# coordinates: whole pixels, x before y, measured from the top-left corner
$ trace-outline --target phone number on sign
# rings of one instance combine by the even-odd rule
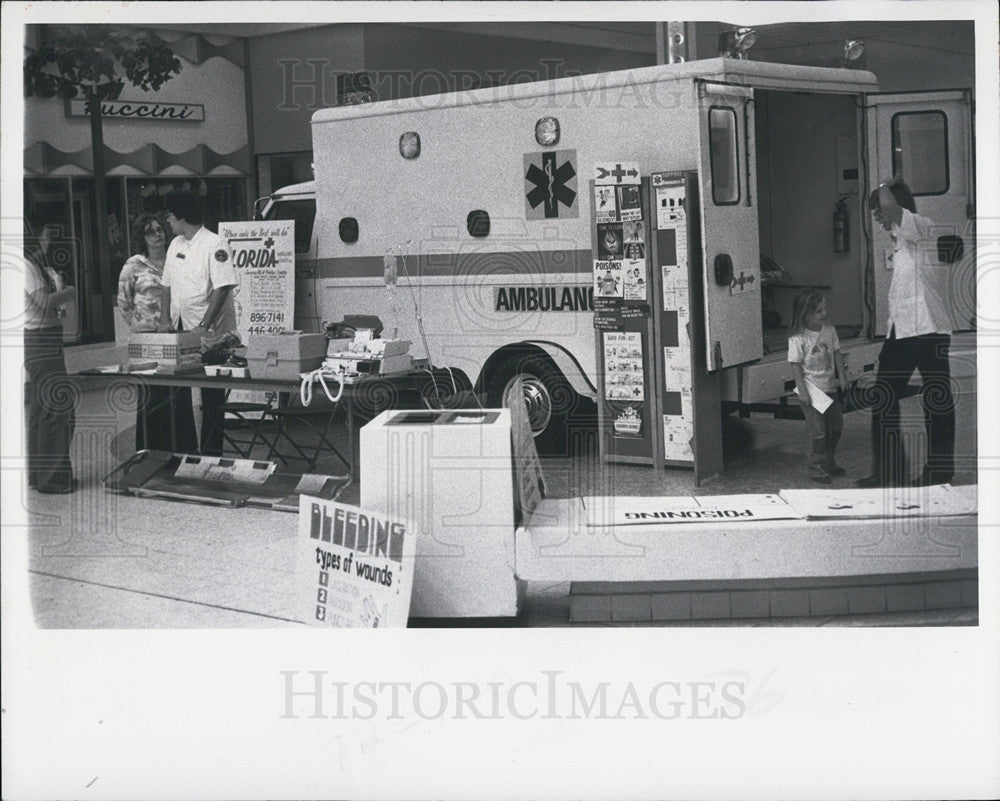
[[[286,330],[285,328],[275,325],[270,326],[256,325],[252,325],[247,328],[247,333],[250,335],[255,335],[281,333]]]
[[[249,318],[250,323],[259,323],[282,322],[285,320],[285,314],[281,312],[267,312],[262,311],[258,312],[251,312]]]

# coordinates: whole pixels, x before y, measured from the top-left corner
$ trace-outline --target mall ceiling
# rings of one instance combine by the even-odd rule
[[[971,55],[974,48],[970,22],[945,20],[925,21],[883,21],[859,20],[830,22],[788,22],[754,26],[759,33],[755,53],[774,52],[854,38],[887,42],[910,47]],[[539,39],[652,52],[655,48],[655,30],[651,21],[553,22],[491,21],[452,23],[439,22],[391,23],[460,31],[475,34],[535,40]],[[160,29],[224,36],[252,38],[319,26],[315,23],[205,23],[156,25]],[[705,22],[706,27],[728,27],[743,24],[739,22]]]

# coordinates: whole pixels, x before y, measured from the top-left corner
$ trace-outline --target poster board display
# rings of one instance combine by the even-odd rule
[[[292,330],[294,323],[295,263],[295,237],[294,220],[221,222],[218,234],[226,239],[230,248],[239,284],[232,290],[238,335],[244,347],[254,336]],[[229,400],[233,402],[264,402],[265,392],[238,390],[231,393]]]
[[[696,486],[705,478],[719,474],[723,466],[721,421],[722,417],[720,376],[705,370],[704,309],[701,299],[704,294],[700,229],[699,186],[694,171],[653,173],[650,177],[650,204],[655,210],[653,216],[655,228],[651,236],[656,300],[654,314],[664,460],[665,465],[693,468]]]
[[[340,503],[304,495],[300,498],[296,562],[296,606],[300,620],[312,626],[342,628],[405,628],[408,620],[413,581],[415,534],[409,522]]]
[[[244,345],[254,335],[276,333],[293,328],[294,302],[294,221],[288,220],[263,221],[224,222],[219,224],[219,235],[225,238],[229,245],[239,283],[233,291],[238,333]]]
[[[691,290],[689,271],[687,194],[683,174],[655,173],[650,177],[656,221],[656,262],[660,284],[657,334],[659,342],[657,356],[662,359],[661,383],[662,401],[662,432],[665,463],[671,465],[690,466],[694,461],[692,446],[694,438],[690,326]]]
[[[648,206],[638,165],[626,162],[609,162],[595,164],[591,193],[594,200],[592,224],[595,325],[597,341],[600,447],[603,461],[656,464],[660,461],[661,444],[653,432],[658,428],[658,402],[652,355],[654,346],[651,312],[653,282],[649,267]]]

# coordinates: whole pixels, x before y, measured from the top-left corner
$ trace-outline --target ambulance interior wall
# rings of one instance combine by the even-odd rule
[[[833,215],[839,197],[837,139],[847,136],[852,159],[857,152],[857,113],[854,96],[846,96],[757,90],[755,107],[760,251],[783,267],[791,276],[789,283],[824,285],[831,324],[862,326],[863,319],[862,270],[864,251],[860,221],[861,207],[856,181],[846,199],[849,211],[849,248],[844,252],[834,252]],[[792,288],[772,292],[784,326],[790,322],[793,299],[798,291]]]

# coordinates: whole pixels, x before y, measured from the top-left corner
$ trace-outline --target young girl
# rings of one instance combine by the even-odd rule
[[[821,483],[829,483],[832,476],[842,476],[847,472],[834,461],[834,452],[842,431],[842,410],[840,394],[847,392],[847,381],[836,330],[826,322],[826,303],[822,294],[815,290],[807,289],[799,293],[794,302],[788,360],[794,367],[796,388],[804,413],[811,439],[811,450],[809,456],[809,471],[811,480]]]

